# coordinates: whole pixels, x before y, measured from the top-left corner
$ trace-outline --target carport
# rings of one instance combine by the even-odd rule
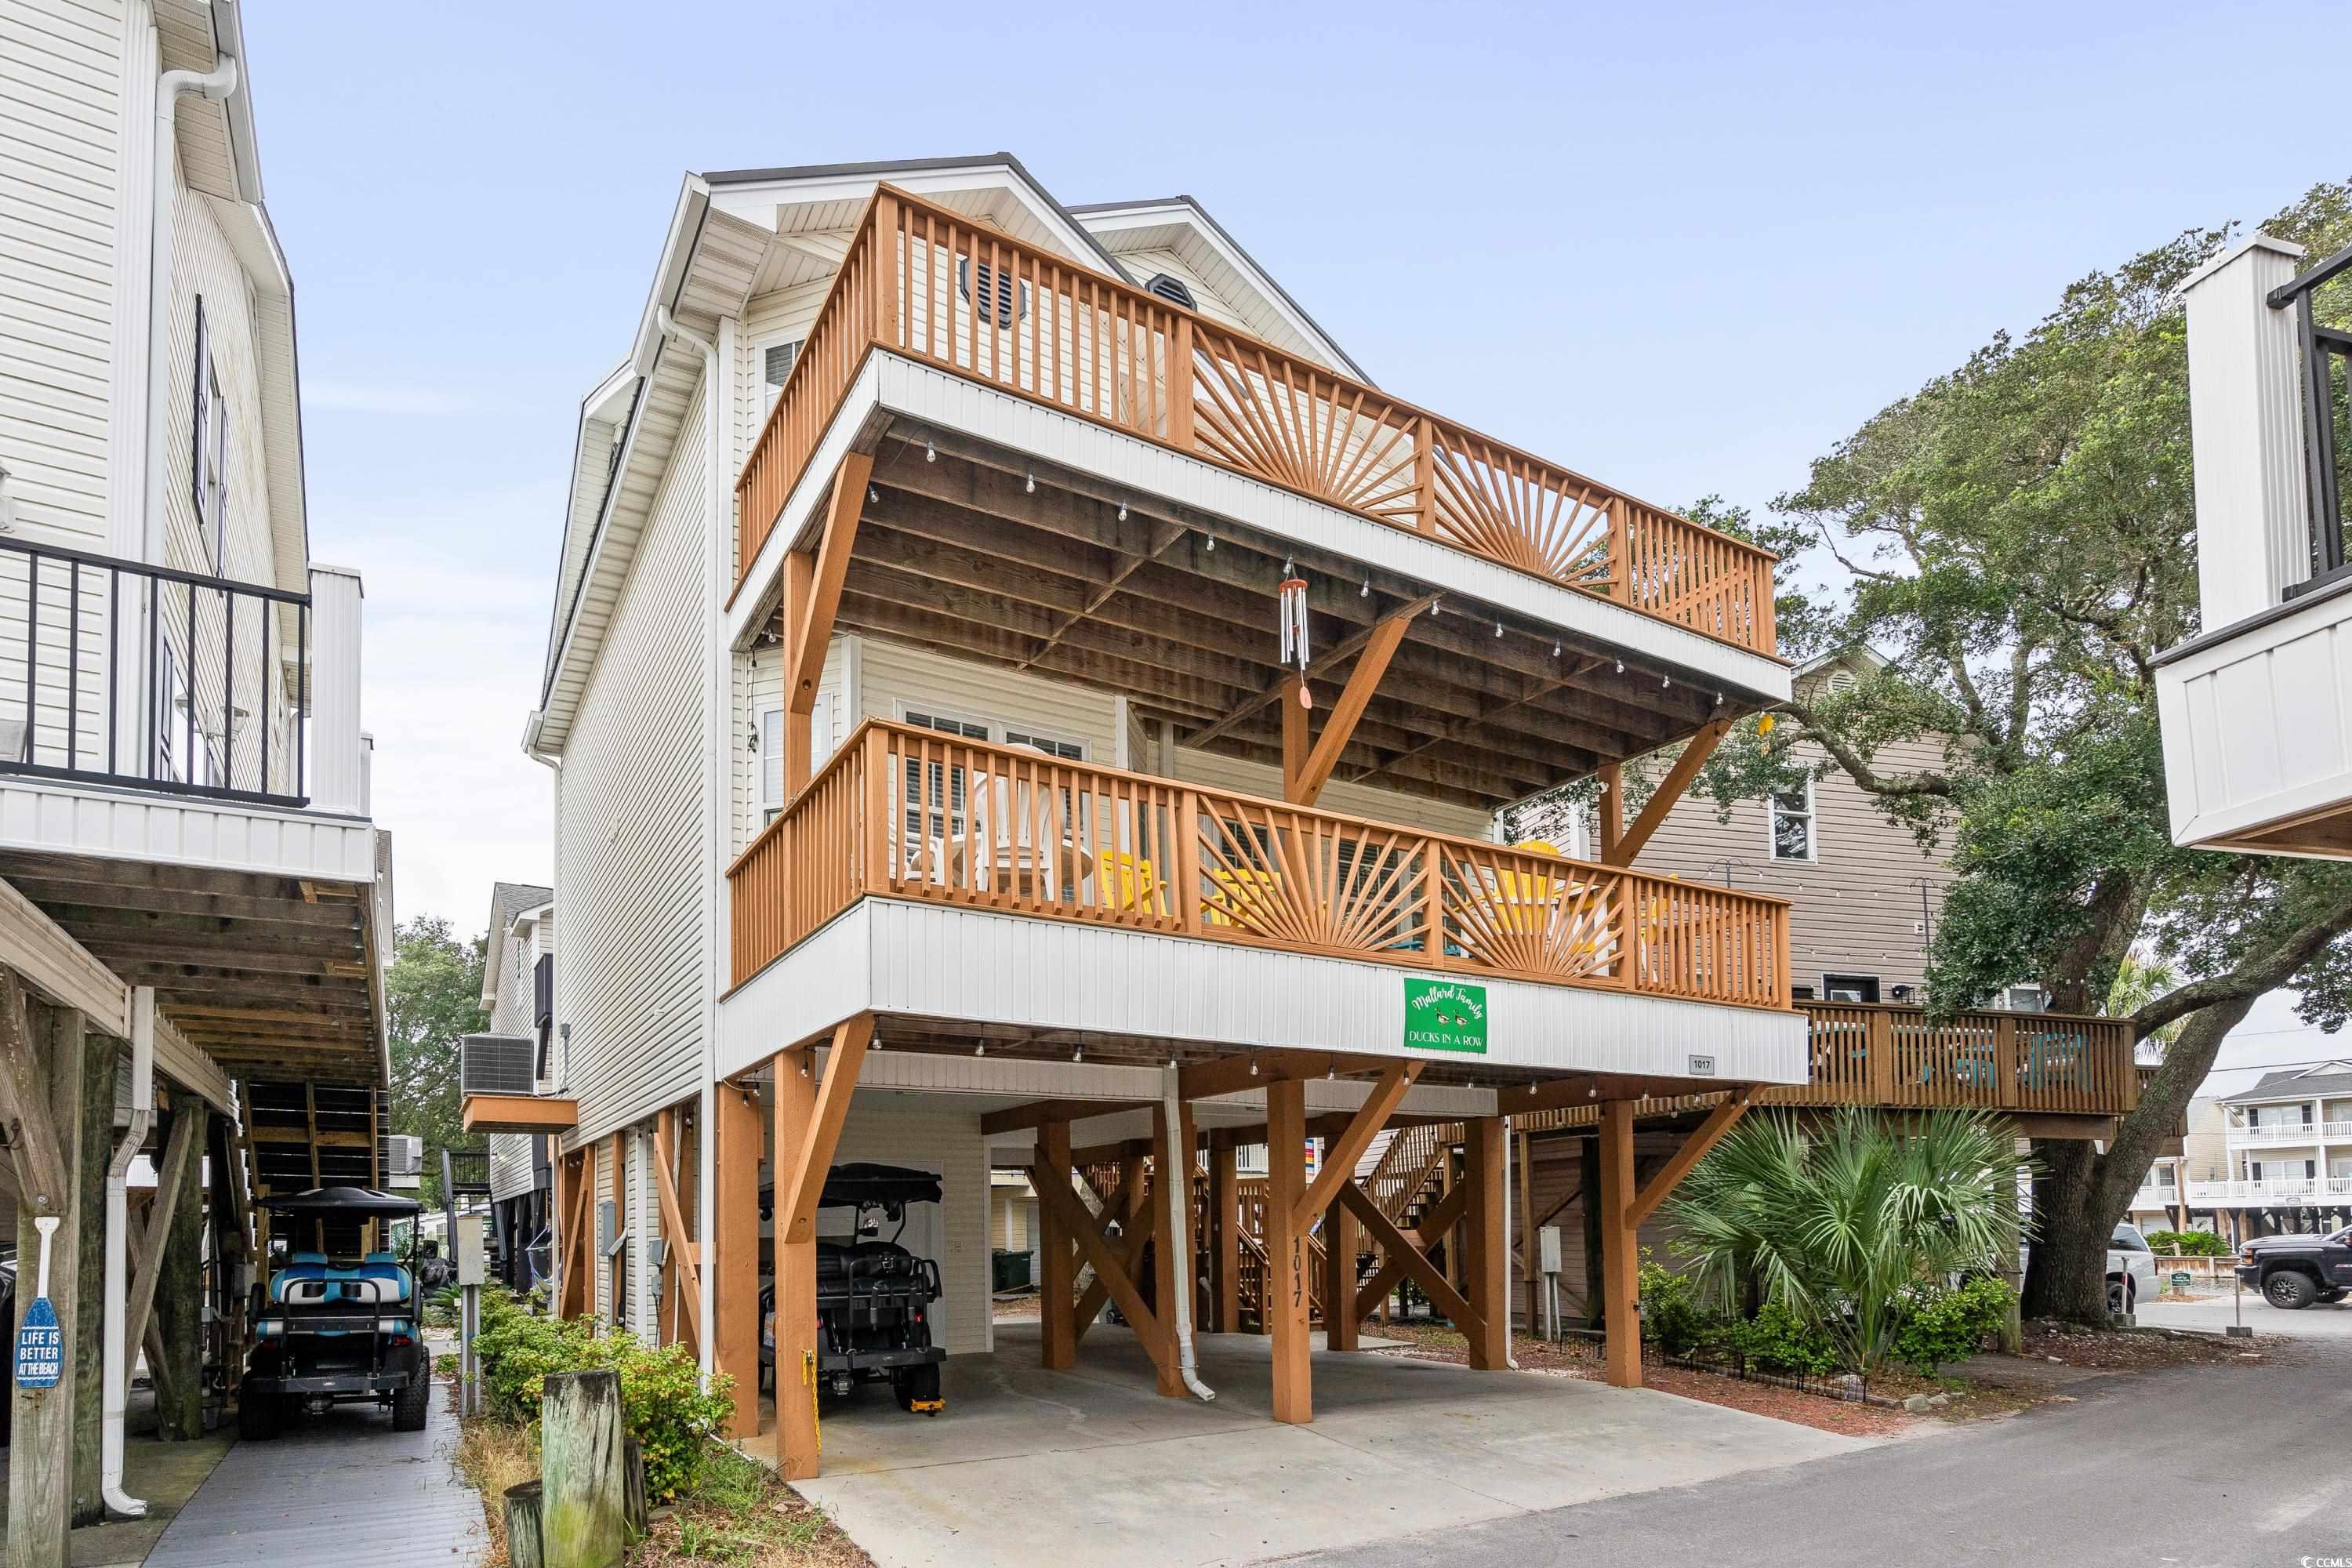
[[[824,1421],[824,1474],[794,1483],[888,1567],[1034,1563],[1048,1542],[1055,1561],[1151,1565],[1247,1561],[1350,1545],[1826,1457],[1868,1444],[1673,1395],[1534,1373],[1479,1373],[1437,1362],[1315,1351],[1318,1415],[1312,1426],[1272,1422],[1275,1379],[1270,1340],[1251,1334],[1201,1337],[1201,1373],[1217,1395],[1212,1403],[1155,1396],[1151,1359],[1129,1331],[1107,1323],[1084,1339],[1069,1369],[1042,1367],[1036,1325],[998,1324],[995,1350],[947,1363],[948,1416],[913,1421],[881,1401],[856,1405]]]

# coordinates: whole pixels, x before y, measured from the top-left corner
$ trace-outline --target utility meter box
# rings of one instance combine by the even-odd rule
[[[456,1215],[455,1247],[456,1282],[461,1286],[479,1286],[487,1281],[484,1238],[484,1216],[478,1213]]]
[[[1547,1225],[1539,1229],[1538,1235],[1538,1247],[1540,1274],[1554,1275],[1562,1272],[1561,1235],[1559,1227]]]

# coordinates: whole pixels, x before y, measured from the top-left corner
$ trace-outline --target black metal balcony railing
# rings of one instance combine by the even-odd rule
[[[0,773],[139,788],[268,805],[302,805],[309,800],[305,717],[310,710],[310,595],[18,540],[0,539]]]
[[[2295,310],[2302,365],[2304,440],[2313,545],[2312,577],[2285,590],[2289,598],[2340,577],[2347,570],[2342,499],[2347,487],[2343,463],[2352,456],[2352,442],[2341,434],[2352,426],[2352,331],[2322,324],[2315,318],[2313,300],[2317,289],[2352,268],[2352,247],[2347,247],[2271,292],[2267,300],[2272,308]]]

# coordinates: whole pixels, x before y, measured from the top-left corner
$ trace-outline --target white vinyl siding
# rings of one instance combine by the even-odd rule
[[[784,720],[781,647],[769,644],[734,657],[733,763],[730,771],[732,833],[730,858],[755,838],[777,806],[782,789],[782,746],[772,743],[772,734],[780,739]],[[856,725],[845,693],[855,681],[856,656],[852,639],[835,637],[829,647],[811,718],[813,765],[822,765]]]
[[[990,1179],[987,1151],[980,1129],[980,1109],[965,1098],[861,1089],[851,1103],[835,1155],[835,1163],[869,1162],[912,1167],[941,1175],[942,1204],[909,1205],[905,1246],[939,1264],[943,1295],[931,1315],[936,1340],[954,1355],[990,1349],[989,1235]],[[852,1222],[850,1210],[827,1208],[818,1215],[820,1237],[844,1237]]]
[[[1492,816],[1486,811],[1336,780],[1325,785],[1317,801],[1318,808],[1438,832],[1482,839],[1491,838]],[[1280,769],[1253,761],[1181,747],[1176,751],[1176,775],[1184,781],[1276,800],[1283,798]]]
[[[567,910],[562,1020],[571,1026],[572,1089],[580,1101],[579,1138],[595,1138],[694,1091],[699,1078],[705,876],[701,834],[703,731],[700,626],[705,489],[701,399],[697,396],[687,414],[674,458],[657,490],[630,574],[623,583],[566,751],[557,883]]]
[[[74,535],[73,544],[105,549],[110,382],[113,355],[121,16],[110,0],[68,5],[0,0],[0,466],[9,470],[20,523]]]
[[[1192,265],[1171,249],[1149,249],[1123,253],[1118,258],[1129,268],[1138,287],[1147,284],[1155,275],[1164,274],[1184,284],[1192,295],[1197,313],[1223,325],[1246,332],[1254,331],[1249,323]]]

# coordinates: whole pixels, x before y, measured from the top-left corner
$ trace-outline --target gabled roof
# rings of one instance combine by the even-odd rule
[[[2337,1060],[2308,1068],[2270,1072],[2250,1089],[2227,1098],[2221,1102],[2230,1106],[2352,1095],[2352,1062]]]
[[[500,882],[494,883],[492,908],[489,920],[481,1004],[486,1009],[495,1005],[499,981],[504,972],[504,952],[518,916],[552,902],[553,889],[541,886]]]
[[[1180,195],[1163,198],[1083,205],[1068,209],[1114,253],[1138,248],[1192,249],[1202,260],[1213,260],[1239,279],[1252,299],[1236,302],[1254,334],[1286,346],[1300,347],[1356,379],[1376,385],[1372,379],[1250,253],[1191,195]],[[1139,285],[1148,280],[1130,268],[1123,268]]]

